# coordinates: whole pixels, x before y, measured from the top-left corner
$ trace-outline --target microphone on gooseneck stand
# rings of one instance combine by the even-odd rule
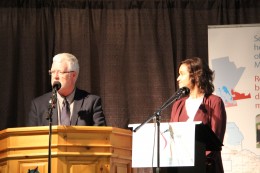
[[[52,133],[52,118],[53,110],[56,106],[57,100],[57,92],[61,87],[61,83],[58,81],[54,81],[53,85],[52,86],[52,94],[51,98],[49,102],[48,115],[47,120],[49,120],[49,139],[48,156],[48,173],[51,173],[51,147],[52,139],[51,141],[52,137],[51,139]]]
[[[185,87],[180,88],[171,98],[170,98],[166,101],[160,109],[162,110],[168,106],[168,105],[177,100],[180,99],[180,98],[185,96],[189,94],[190,92],[189,88]]]
[[[56,104],[57,100],[57,92],[61,87],[61,83],[59,81],[55,81],[53,84],[52,89],[52,96],[50,101],[52,104]]]
[[[61,83],[59,81],[55,81],[52,86],[52,95],[49,101],[49,105],[48,114],[47,121],[52,115],[53,108],[55,108],[57,101],[57,92],[61,87]]]
[[[155,115],[160,115],[160,113],[172,103],[181,98],[182,97],[183,97],[189,94],[190,92],[189,88],[185,87],[180,88],[171,98],[170,98],[156,111],[154,112],[153,116],[148,119],[140,125],[133,130],[135,132],[142,126],[148,122],[153,118],[157,116]]]

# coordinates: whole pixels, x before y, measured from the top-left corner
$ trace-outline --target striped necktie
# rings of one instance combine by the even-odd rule
[[[61,125],[68,125],[66,126],[70,125],[70,109],[68,101],[67,102],[66,98],[64,98],[62,106],[61,115]]]

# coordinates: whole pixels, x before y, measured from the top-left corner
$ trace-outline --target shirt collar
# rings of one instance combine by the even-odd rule
[[[66,97],[66,99],[70,105],[74,100],[75,92],[75,88],[72,93]],[[60,103],[62,103],[65,97],[61,96],[57,91],[57,98]]]

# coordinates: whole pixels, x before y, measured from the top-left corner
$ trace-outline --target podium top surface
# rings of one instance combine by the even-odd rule
[[[132,135],[132,132],[129,130],[115,127],[107,126],[52,126],[52,133],[67,132],[71,132],[84,133],[89,132],[108,133],[122,133],[125,135]],[[24,127],[8,128],[0,131],[0,137],[4,135],[9,135],[14,134],[18,135],[19,134],[23,134],[48,133],[49,131],[49,126],[37,126],[33,127]]]

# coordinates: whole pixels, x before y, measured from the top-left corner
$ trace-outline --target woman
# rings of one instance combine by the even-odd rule
[[[200,121],[204,124],[209,126],[220,140],[222,143],[224,137],[226,126],[226,113],[225,109],[224,104],[221,98],[213,94],[214,90],[213,80],[214,76],[214,72],[210,69],[208,65],[199,58],[195,57],[193,58],[187,59],[182,62],[179,67],[179,75],[177,79],[178,84],[180,89],[182,87],[187,87],[191,90],[189,96],[182,98],[174,103],[172,109],[171,118],[171,122],[199,121]],[[207,151],[206,154],[207,161],[206,168],[206,173],[223,173],[223,167],[222,162],[221,155],[220,151]]]

